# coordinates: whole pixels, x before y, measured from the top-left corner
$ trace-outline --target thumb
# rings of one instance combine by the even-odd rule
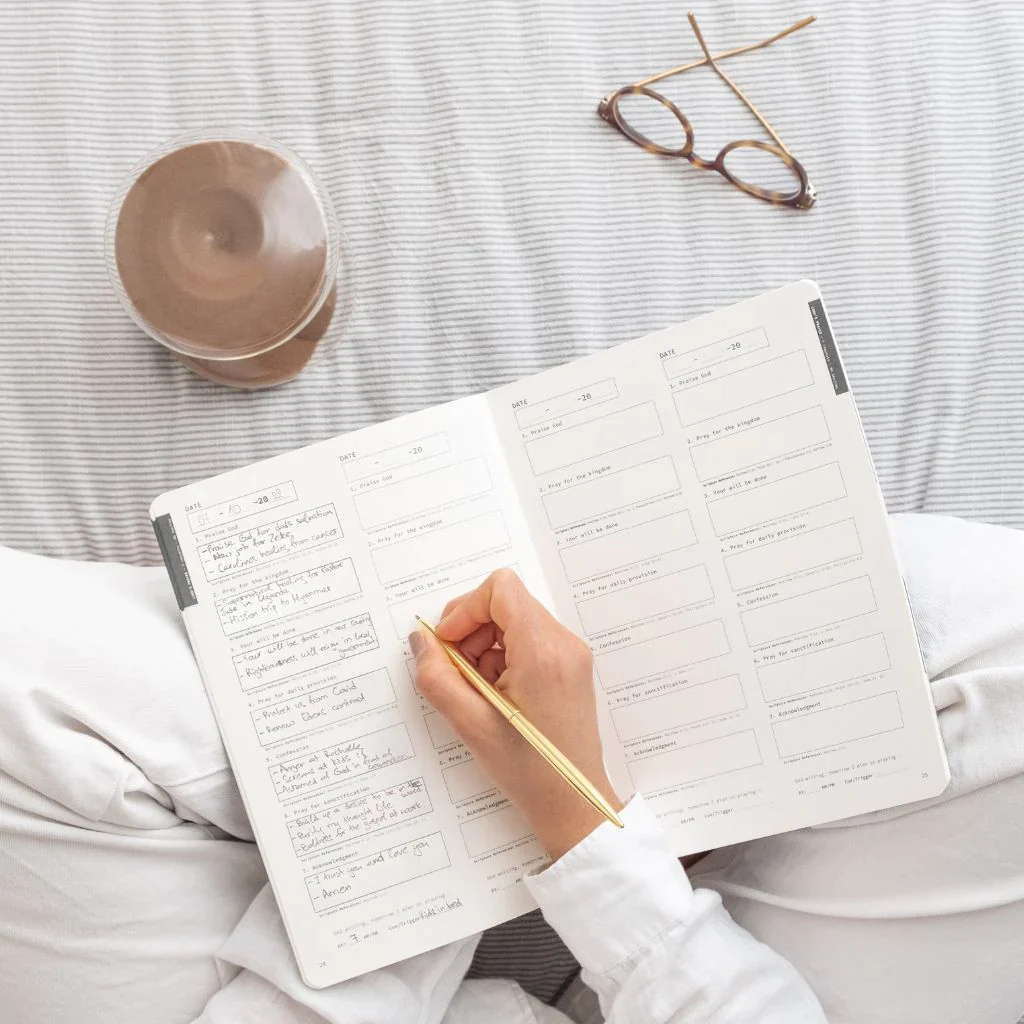
[[[409,645],[416,658],[416,687],[425,699],[446,718],[458,735],[465,741],[471,743],[489,729],[500,716],[460,673],[436,638],[425,630],[418,629],[409,635]]]

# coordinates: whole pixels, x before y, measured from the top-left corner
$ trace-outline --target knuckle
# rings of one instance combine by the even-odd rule
[[[518,575],[510,568],[504,567],[496,570],[491,574],[490,579],[492,586],[504,588],[518,587],[522,587],[522,583]]]

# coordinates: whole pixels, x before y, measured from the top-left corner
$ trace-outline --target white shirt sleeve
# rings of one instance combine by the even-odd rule
[[[662,829],[639,795],[622,812],[625,830],[604,823],[552,866],[525,881],[547,918],[583,966],[583,979],[596,991],[609,1024],[643,1021],[647,1024],[687,1021],[705,1024],[773,1024],[824,1024],[825,1018],[818,1001],[794,967],[734,923],[721,904],[718,894],[705,889],[694,891],[678,861],[669,851]]]
[[[636,796],[623,812],[624,831],[605,823],[547,870],[525,880],[549,920],[582,964],[585,981],[598,992],[608,1024],[665,1024],[684,1021],[705,1024],[824,1024],[825,1018],[815,996],[792,966],[731,921],[715,892],[692,889],[677,859],[669,852],[663,832],[641,798]],[[524,994],[508,982],[476,983],[463,981],[476,941],[450,945],[324,990],[310,990],[299,978],[273,898],[268,887],[255,900],[219,956],[244,971],[212,1000],[200,1021],[212,1024],[263,1019],[300,1024],[321,1020],[340,1023],[349,1020],[418,1022],[538,1021],[546,1007],[530,1007]],[[498,1019],[484,1008],[504,1007]],[[551,1010],[550,1019],[565,1019]]]

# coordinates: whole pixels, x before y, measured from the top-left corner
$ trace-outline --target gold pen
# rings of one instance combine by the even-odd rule
[[[474,666],[467,660],[455,646],[439,637],[432,626],[417,615],[416,619],[422,627],[429,631],[445,650],[452,662],[466,679],[576,791],[618,828],[624,828],[624,824],[613,808],[595,787],[550,740],[526,718],[518,707],[478,673]]]

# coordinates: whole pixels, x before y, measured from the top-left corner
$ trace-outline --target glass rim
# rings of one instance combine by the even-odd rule
[[[793,205],[797,204],[803,197],[812,195],[813,191],[805,170],[797,159],[774,143],[751,139],[739,139],[726,144],[719,152],[715,161],[716,167],[725,178],[736,187],[755,197],[770,202]],[[791,192],[783,192],[777,189],[771,189],[747,180],[728,168],[727,159],[731,153],[744,149],[767,152],[777,159],[788,170],[795,180],[795,189]]]
[[[717,171],[734,187],[747,194],[772,204],[807,209],[814,205],[817,195],[804,167],[796,157],[774,142],[751,139],[738,139],[725,144],[712,161],[696,154],[693,127],[687,116],[673,101],[645,85],[633,84],[617,90],[603,99],[597,112],[630,141],[645,151],[661,156],[681,157],[700,169]],[[621,98],[630,95],[639,95],[648,97],[670,112],[686,134],[686,146],[672,149],[661,145],[648,137],[631,123],[620,107]],[[790,193],[764,187],[748,181],[729,170],[726,165],[726,158],[737,149],[755,149],[769,152],[783,163],[795,178],[795,187]]]
[[[122,179],[110,202],[104,229],[104,256],[108,277],[119,302],[138,327],[164,347],[177,354],[213,362],[229,362],[247,359],[267,353],[294,339],[305,329],[321,310],[346,268],[342,255],[342,243],[335,209],[321,179],[295,150],[273,138],[249,129],[208,127],[190,130],[170,138],[138,159]],[[117,267],[116,229],[125,199],[140,176],[160,160],[178,150],[209,142],[234,142],[247,143],[282,157],[292,165],[308,187],[324,220],[326,250],[322,281],[308,310],[278,337],[226,354],[199,346],[191,346],[176,339],[169,338],[151,325],[135,305],[125,289]]]
[[[692,125],[687,116],[671,100],[659,93],[645,86],[627,86],[613,93],[608,101],[613,121],[624,135],[642,148],[658,155],[687,157],[692,153],[694,145],[694,133]],[[620,109],[622,98],[632,95],[646,96],[670,112],[675,118],[685,137],[685,146],[671,149],[661,145],[648,137],[633,125]]]

